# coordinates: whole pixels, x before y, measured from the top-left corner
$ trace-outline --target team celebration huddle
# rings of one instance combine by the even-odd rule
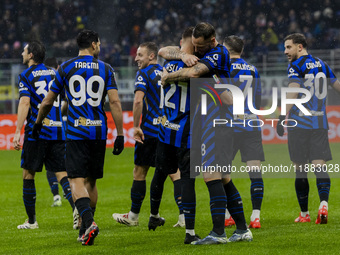
[[[256,68],[241,57],[246,43],[237,35],[226,35],[223,41],[217,41],[215,28],[207,22],[201,22],[192,27],[183,28],[182,35],[178,40],[179,46],[160,47],[153,42],[144,42],[139,45],[135,59],[138,69],[135,80],[133,108],[133,135],[135,142],[133,177],[130,208],[123,212],[111,211],[114,223],[140,228],[139,214],[147,191],[146,177],[151,166],[155,168],[150,187],[150,215],[147,230],[158,231],[170,226],[161,215],[160,207],[167,177],[173,182],[173,195],[179,210],[173,210],[173,215],[178,213],[178,221],[173,227],[183,228],[183,244],[201,245],[226,244],[230,242],[253,241],[253,229],[261,229],[261,208],[265,193],[261,165],[265,158],[261,134],[261,126],[253,124],[261,119],[261,98],[262,94],[260,74]],[[101,229],[94,220],[98,197],[97,180],[103,178],[108,125],[104,105],[107,101],[117,132],[112,153],[118,156],[124,149],[123,115],[114,68],[98,59],[101,43],[98,33],[91,30],[81,30],[76,39],[79,50],[78,56],[64,62],[58,67],[44,62],[46,48],[40,41],[30,41],[24,48],[22,53],[23,63],[29,67],[18,76],[19,101],[16,132],[13,141],[14,148],[21,151],[21,166],[23,173],[23,199],[28,219],[16,228],[29,232],[39,228],[35,209],[36,199],[35,172],[41,172],[44,166],[50,175],[49,182],[58,181],[72,209],[73,217],[73,228],[80,230],[73,238],[84,245],[93,245]],[[295,170],[295,189],[300,211],[296,211],[296,224],[313,221],[317,224],[328,224],[328,203],[331,181],[325,165],[332,157],[328,136],[328,124],[326,110],[327,89],[328,85],[340,93],[340,83],[331,69],[323,60],[308,54],[307,40],[303,34],[293,33],[284,37],[284,53],[290,62],[287,69],[288,84],[284,107],[275,122],[275,130],[280,137],[287,133],[289,156]],[[231,166],[239,150],[241,160],[248,168],[252,209],[250,221],[246,220],[241,196],[233,181],[231,172],[209,171],[210,166]],[[202,176],[209,193],[212,228],[207,237],[196,234],[196,198],[195,183],[198,176]],[[314,218],[310,216],[308,204],[309,184],[305,165],[310,163],[316,167],[314,171],[320,203]],[[237,229],[227,238],[225,228],[234,225]],[[23,145],[20,140],[20,133],[26,120]],[[61,203],[59,194],[55,194],[55,207]],[[195,166],[206,170],[201,173],[195,171]],[[243,113],[235,113],[237,104]]]

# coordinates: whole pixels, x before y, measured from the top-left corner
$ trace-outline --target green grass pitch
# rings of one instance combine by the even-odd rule
[[[340,178],[340,173],[333,175],[329,204],[329,220],[327,225],[315,225],[315,221],[319,204],[318,194],[313,174],[309,175],[310,188],[309,207],[312,223],[294,224],[294,219],[298,216],[299,210],[294,187],[294,178],[264,178],[265,192],[261,213],[261,220],[262,228],[253,230],[254,241],[249,243],[243,242],[224,245],[206,246],[183,245],[186,230],[172,227],[177,221],[178,211],[173,196],[173,186],[169,178],[166,182],[160,213],[166,220],[165,225],[149,232],[147,227],[150,207],[149,196],[149,188],[154,169],[150,169],[147,179],[147,194],[142,207],[140,217],[140,227],[127,227],[114,222],[112,218],[112,213],[127,213],[130,208],[130,190],[132,182],[133,156],[133,148],[126,148],[120,156],[112,156],[111,149],[107,151],[104,174],[104,178],[98,181],[99,196],[95,218],[100,230],[100,235],[96,238],[94,246],[84,247],[76,241],[78,231],[72,229],[72,212],[67,200],[63,199],[63,207],[51,208],[52,197],[44,171],[36,175],[37,200],[36,205],[37,220],[40,228],[36,230],[19,230],[15,227],[25,221],[26,215],[22,199],[22,172],[20,168],[20,152],[12,151],[0,151],[0,198],[1,202],[0,217],[1,233],[0,254],[183,254],[338,254],[340,241],[338,236],[340,225]],[[207,235],[212,227],[212,221],[210,216],[208,191],[202,179],[197,179],[196,184],[197,202],[196,233],[203,237]],[[266,164],[290,164],[287,145],[265,145]],[[250,182],[248,178],[238,178],[233,180],[238,188],[243,200],[246,219],[248,224],[251,212],[250,189]],[[333,143],[331,147],[334,160],[328,163],[339,164],[340,143]],[[235,228],[226,228],[226,233],[229,238]],[[234,165],[240,166],[239,154]]]

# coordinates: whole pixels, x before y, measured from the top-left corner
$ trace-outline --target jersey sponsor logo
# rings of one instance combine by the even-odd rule
[[[308,69],[312,69],[320,67],[322,67],[321,63],[319,62],[321,61],[317,61],[314,63],[306,63],[306,68]]]
[[[75,63],[75,67],[81,69],[79,68],[94,69],[99,69],[99,63],[89,62],[73,62]]]
[[[233,63],[232,66],[233,69],[244,70],[255,71],[255,67],[248,64],[245,64]]]
[[[62,123],[61,121],[57,121],[51,120],[47,118],[45,118],[42,123],[44,126],[55,127],[62,127]]]
[[[180,129],[180,125],[178,124],[172,123],[168,121],[166,116],[161,116],[163,117],[157,117],[159,118],[155,120],[157,120],[157,124],[161,124],[163,127],[171,129],[177,131]]]
[[[24,86],[24,85],[21,81],[19,84],[20,89],[21,88],[25,87]]]
[[[53,69],[49,69],[47,70],[43,70],[33,71],[32,73],[34,77],[41,76],[55,75],[55,71]]]
[[[80,118],[74,121],[74,125],[75,127],[82,126],[102,126],[102,120],[93,120],[87,119],[83,117],[78,117]]]

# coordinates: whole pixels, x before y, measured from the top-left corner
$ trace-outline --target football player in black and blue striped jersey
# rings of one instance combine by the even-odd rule
[[[241,56],[244,47],[244,43],[242,39],[236,36],[229,36],[224,39],[224,44],[230,53],[231,63],[230,73],[231,83],[242,90],[245,96],[244,111],[245,114],[241,116],[234,116],[235,123],[234,125],[234,144],[233,159],[239,150],[240,150],[242,162],[245,162],[250,170],[249,175],[251,182],[251,197],[253,210],[250,221],[249,228],[260,228],[260,212],[263,198],[264,186],[262,176],[260,169],[261,161],[264,161],[264,155],[262,143],[261,131],[261,127],[255,127],[247,124],[249,120],[257,120],[259,119],[257,115],[251,113],[248,106],[248,97],[252,96],[253,107],[256,109],[260,109],[261,103],[261,83],[259,74],[256,67],[247,63]],[[229,226],[235,224],[227,209],[225,226]],[[248,89],[252,87],[252,95],[248,95]],[[243,123],[244,124],[236,124],[236,123]]]
[[[21,159],[21,166],[23,169],[23,198],[27,214],[29,218],[24,224],[18,226],[19,229],[31,229],[38,228],[35,213],[36,192],[34,179],[36,172],[41,172],[44,163],[46,170],[55,172],[57,179],[60,183],[72,208],[74,209],[74,204],[72,198],[71,190],[67,176],[64,160],[65,150],[65,134],[62,125],[61,105],[59,96],[53,103],[52,111],[44,119],[41,131],[41,138],[39,140],[32,138],[32,129],[37,117],[40,105],[44,97],[46,96],[55,77],[55,70],[44,65],[43,62],[45,55],[45,47],[40,41],[32,41],[26,45],[22,54],[23,58],[23,63],[28,65],[28,68],[19,75],[19,101],[17,126],[13,142],[15,150],[21,150],[20,137],[20,132],[26,119],[25,133]]]
[[[192,36],[192,41],[196,53],[202,57],[197,64],[189,68],[184,68],[178,71],[164,74],[161,81],[163,85],[175,82],[187,80],[191,78],[205,77],[214,78],[216,83],[227,83],[230,75],[230,62],[228,50],[222,45],[217,42],[215,29],[210,23],[202,22],[195,26]],[[202,165],[207,166],[217,164],[224,166],[230,166],[232,160],[233,142],[233,130],[230,125],[230,121],[225,127],[213,128],[210,118],[223,118],[232,119],[231,112],[231,107],[226,106],[232,102],[229,90],[223,90],[218,92],[224,103],[221,107],[208,103],[206,116],[202,116],[202,122],[203,136],[201,137],[202,145],[207,153],[202,153]],[[227,243],[227,238],[224,230],[225,210],[227,203],[227,197],[235,196],[234,200],[228,199],[228,208],[238,207],[242,202],[241,198],[229,175],[225,176],[220,172],[208,172],[203,174],[210,196],[211,214],[213,222],[213,229],[208,236],[203,239],[192,242],[192,244],[212,244]],[[229,241],[252,240],[252,232],[247,228],[242,207],[242,211],[236,211],[239,218],[236,231]],[[175,59],[181,59],[186,55],[178,51],[170,54]]]
[[[326,101],[328,85],[332,86],[336,91],[340,92],[340,83],[331,69],[325,62],[318,58],[307,53],[307,42],[305,36],[299,33],[295,33],[287,36],[284,40],[285,48],[284,52],[290,62],[287,70],[290,88],[301,88],[309,90],[311,96],[310,100],[302,105],[309,114],[303,113],[301,109],[295,105],[288,104],[286,109],[288,114],[288,145],[290,157],[295,166],[296,172],[295,188],[301,211],[299,217],[295,219],[295,222],[310,222],[310,216],[308,208],[308,201],[309,185],[307,176],[308,170],[308,163],[311,163],[315,173],[320,202],[318,213],[315,224],[326,224],[328,220],[328,201],[331,182],[327,171],[326,162],[332,159],[328,137],[328,124],[326,112]],[[277,127],[277,132],[281,137],[284,133],[283,125],[286,115],[281,115]],[[286,99],[300,99],[304,95],[301,93],[289,93]]]
[[[116,125],[117,131],[117,137],[114,144],[113,154],[119,155],[124,148],[124,144],[122,112],[120,101],[118,95],[118,91],[113,68],[109,65],[99,60],[98,57],[100,50],[100,42],[98,33],[91,30],[82,30],[77,37],[77,42],[79,49],[79,56],[63,63],[59,68],[54,81],[49,92],[42,103],[33,131],[33,136],[39,136],[39,132],[42,120],[48,113],[56,97],[65,89],[68,102],[67,120],[66,141],[66,168],[71,185],[76,207],[82,218],[82,227],[80,228],[78,240],[84,245],[92,245],[96,236],[98,235],[99,229],[94,220],[94,214],[97,202],[98,196],[96,180],[103,177],[103,170],[106,147],[107,129],[106,115],[104,109],[105,97],[108,95],[111,114]]]
[[[139,45],[135,59],[139,69],[136,75],[135,84],[135,95],[133,108],[134,130],[134,138],[137,142],[135,146],[134,161],[135,166],[133,172],[133,182],[131,190],[131,208],[129,212],[124,214],[113,213],[113,218],[119,223],[131,226],[135,226],[139,225],[139,215],[146,191],[146,176],[150,167],[155,167],[156,153],[158,142],[159,118],[161,115],[162,96],[160,82],[160,76],[162,72],[162,66],[157,64],[158,48],[156,44],[152,42],[146,42]],[[155,182],[152,182],[150,187],[151,199],[151,204],[159,204],[162,196],[163,187],[157,186],[155,190]],[[158,226],[162,226],[165,222],[164,218],[160,217],[158,211],[154,213],[151,210],[151,215],[149,221],[149,229],[155,230]],[[169,176],[174,183],[176,201],[180,197],[179,174],[176,167],[174,173]],[[156,167],[154,178],[162,178],[158,169]]]

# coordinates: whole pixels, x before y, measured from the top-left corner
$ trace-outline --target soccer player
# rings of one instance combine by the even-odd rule
[[[312,164],[310,167],[314,169],[320,201],[318,213],[315,224],[326,224],[328,220],[328,200],[331,183],[326,164],[327,161],[332,159],[328,137],[328,124],[326,112],[326,101],[328,85],[331,85],[336,91],[340,92],[340,83],[328,65],[320,59],[308,54],[307,49],[307,44],[305,36],[299,33],[293,33],[284,38],[285,51],[284,52],[290,62],[287,70],[290,88],[303,88],[309,90],[311,98],[308,102],[301,104],[311,115],[306,115],[295,105],[291,104],[287,105],[288,118],[297,122],[288,121],[288,146],[291,161],[294,163],[296,171],[295,188],[297,197],[301,211],[295,222],[310,222],[310,214],[308,208],[308,203],[309,185],[307,176],[309,167],[308,163]],[[285,120],[286,115],[281,115],[277,127],[277,132],[281,137],[284,133],[284,129],[281,122]],[[302,93],[289,93],[286,98],[293,99],[302,98]]]
[[[54,172],[46,170],[46,175],[50,188],[51,191],[53,195],[53,202],[52,207],[58,207],[62,205],[61,196],[60,198],[59,192],[58,181],[56,176]],[[52,58],[46,58],[44,62],[45,66],[50,67],[51,67],[55,70],[57,70],[59,65],[55,57],[50,57]]]
[[[264,155],[262,143],[261,131],[261,127],[252,127],[248,125],[246,121],[251,120],[258,120],[258,116],[250,112],[248,105],[248,98],[250,95],[253,99],[252,101],[255,109],[260,109],[261,103],[261,85],[259,73],[255,67],[249,64],[241,58],[244,46],[244,43],[242,39],[236,36],[229,36],[224,39],[224,46],[229,50],[231,61],[231,66],[230,70],[231,76],[231,84],[238,86],[243,92],[245,96],[245,101],[244,108],[245,114],[242,116],[234,116],[235,123],[245,123],[243,124],[234,124],[234,144],[233,159],[239,150],[240,150],[242,162],[246,163],[249,170],[249,175],[251,182],[251,188],[250,188],[252,204],[253,209],[250,221],[249,228],[260,228],[260,211],[263,198],[264,186],[262,176],[260,169],[261,161],[264,161]],[[226,214],[225,226],[230,226],[235,224],[227,209]],[[248,94],[248,89],[252,87],[252,95]]]
[[[195,194],[195,179],[190,179],[190,88],[188,80],[187,82],[176,82],[164,85],[164,104],[160,124],[160,128],[158,136],[159,140],[159,146],[157,150],[156,163],[159,173],[157,173],[161,178],[152,180],[157,183],[156,187],[163,187],[167,175],[178,168],[180,169],[182,186],[182,203],[183,211],[186,211],[185,218],[186,234],[184,243],[189,244],[200,239],[194,232],[195,216],[195,205],[196,201]],[[180,43],[181,47],[180,51],[184,54],[193,54],[194,50],[191,38],[192,36],[193,26],[184,30]],[[173,72],[187,67],[182,60],[170,60],[164,63],[165,68],[164,72]],[[159,204],[151,203],[151,213],[158,213],[159,208]],[[161,56],[166,52],[166,48],[162,48],[159,52]],[[157,200],[152,195],[151,193],[151,200]]]
[[[21,158],[21,166],[23,169],[23,197],[24,203],[28,217],[28,219],[24,224],[16,226],[19,229],[34,229],[38,228],[35,211],[36,193],[34,178],[36,172],[41,172],[44,163],[46,170],[54,172],[65,193],[72,208],[74,211],[74,205],[65,167],[64,157],[65,153],[65,134],[62,125],[61,107],[59,97],[53,104],[52,112],[43,120],[43,126],[41,132],[41,139],[37,140],[32,137],[32,129],[38,113],[39,106],[43,99],[47,95],[50,86],[55,76],[55,72],[52,68],[46,67],[43,63],[45,55],[45,47],[40,41],[31,41],[26,45],[22,54],[24,63],[29,67],[19,75],[19,99],[17,126],[13,142],[14,147],[17,151],[21,149],[20,138],[20,132],[24,124],[25,118],[27,121]]]
[[[230,63],[229,54],[226,48],[217,42],[215,30],[211,24],[205,22],[201,22],[195,26],[192,36],[192,41],[196,54],[203,56],[195,66],[188,68],[184,68],[178,71],[170,73],[163,72],[161,83],[164,85],[169,83],[187,80],[191,78],[206,77],[214,77],[215,82],[226,82],[230,74]],[[240,207],[234,214],[238,220],[237,229],[229,240],[234,241],[246,240],[251,241],[252,235],[245,222],[243,210],[243,206],[239,207],[242,201],[238,191],[229,177],[222,177],[222,173],[206,173],[203,176],[209,191],[210,199],[211,214],[213,223],[213,229],[208,236],[200,240],[192,242],[192,244],[212,244],[227,243],[227,238],[224,230],[225,210],[227,203],[227,197],[232,199],[228,199],[228,208]],[[208,125],[201,127],[206,131],[202,137],[203,147],[209,144],[210,148],[206,147],[206,151],[211,151],[202,156],[202,162],[217,165],[214,163],[225,166],[231,165],[232,158],[232,149],[233,129],[229,127],[221,127],[214,129],[210,126],[210,122],[203,120]],[[217,110],[213,107],[207,108],[207,116],[211,116],[216,112],[218,113],[213,116],[220,119],[222,113],[227,119],[231,119],[231,114],[230,107],[226,106]],[[232,104],[232,99],[230,102],[230,95],[228,91],[224,89],[220,94],[224,104]],[[176,59],[181,59],[184,53],[171,51],[171,56]],[[214,151],[215,146],[220,149]],[[214,160],[216,154],[218,161]],[[184,212],[186,217],[186,210]]]
[[[123,125],[121,104],[118,95],[116,82],[113,68],[109,65],[99,60],[98,57],[100,50],[100,42],[98,33],[91,30],[82,30],[77,37],[77,42],[79,49],[79,55],[76,57],[61,64],[49,92],[42,103],[39,112],[33,131],[33,136],[39,136],[42,121],[49,111],[55,99],[65,89],[68,102],[68,108],[66,138],[66,167],[72,190],[76,206],[82,219],[82,223],[86,227],[81,227],[79,233],[78,241],[82,241],[82,245],[92,245],[96,236],[98,235],[99,229],[94,220],[94,214],[98,197],[98,193],[96,184],[96,180],[103,177],[103,167],[106,148],[107,128],[107,124],[106,115],[103,107],[106,95],[108,95],[110,110],[117,129],[117,137],[114,144],[113,154],[118,155],[123,151],[124,147]]]
[[[112,218],[119,223],[131,226],[139,226],[139,215],[146,191],[146,176],[150,167],[155,167],[156,152],[158,141],[159,117],[161,114],[160,107],[161,87],[159,82],[161,77],[162,67],[157,62],[158,48],[156,44],[152,42],[146,42],[139,46],[135,60],[137,63],[139,70],[137,73],[135,83],[135,95],[133,108],[134,128],[134,139],[136,140],[134,160],[135,166],[133,172],[133,182],[131,190],[131,208],[129,212],[125,214],[114,213]],[[176,168],[174,173],[170,175],[174,185],[174,191],[178,206],[181,202],[177,199],[180,197],[180,175]],[[148,226],[149,230],[154,229],[165,224],[165,219],[159,216],[158,211],[155,215],[151,213]],[[158,194],[151,194],[152,197],[156,196],[157,200],[151,200],[151,203],[160,203],[159,194],[161,198],[162,193]],[[163,192],[163,188],[159,189],[152,188],[150,193],[159,192]],[[156,169],[154,178],[158,178],[160,170]]]

